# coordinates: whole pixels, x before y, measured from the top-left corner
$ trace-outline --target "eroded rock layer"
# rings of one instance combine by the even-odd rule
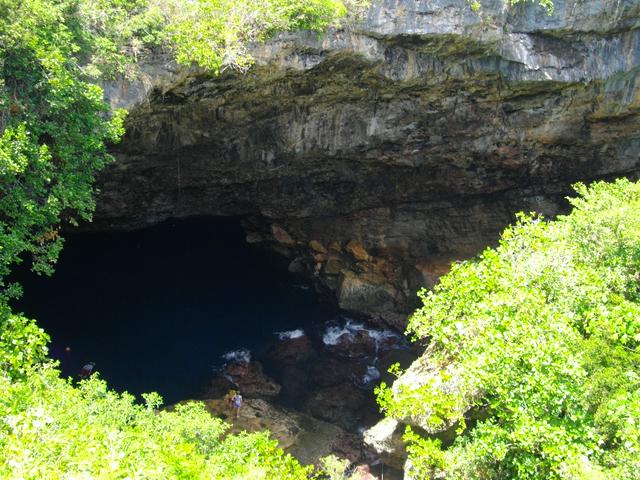
[[[521,210],[553,215],[567,207],[563,199],[574,182],[636,174],[640,164],[640,3],[636,0],[555,0],[555,13],[548,17],[541,8],[527,3],[508,10],[501,1],[486,1],[480,13],[473,13],[464,0],[388,0],[374,3],[362,24],[321,36],[304,34],[284,35],[254,50],[258,65],[245,75],[225,74],[216,78],[198,71],[174,69],[163,56],[148,60],[146,77],[135,83],[106,84],[107,95],[114,106],[131,106],[125,141],[114,149],[118,160],[102,177],[96,224],[98,228],[133,228],[169,218],[196,215],[230,215],[244,217],[248,241],[268,247],[287,259],[290,269],[308,277],[342,308],[380,317],[388,323],[401,327],[420,286],[431,287],[452,259],[468,257],[496,240],[499,232]]]

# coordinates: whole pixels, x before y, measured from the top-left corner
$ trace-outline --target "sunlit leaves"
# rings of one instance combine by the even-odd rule
[[[35,272],[50,273],[62,246],[61,227],[90,219],[94,206],[94,175],[111,160],[105,145],[118,140],[123,133],[124,111],[109,111],[97,82],[117,75],[132,78],[139,53],[152,48],[175,48],[180,62],[197,64],[216,73],[226,67],[244,69],[252,62],[247,50],[249,42],[264,40],[277,31],[305,28],[321,30],[346,12],[342,3],[336,0],[208,1],[150,0],[0,0],[0,453],[0,479],[84,478],[207,479],[215,478],[304,479],[311,471],[283,453],[266,433],[230,435],[223,437],[229,427],[211,416],[198,404],[177,405],[173,411],[157,411],[162,402],[157,394],[144,395],[145,404],[137,404],[131,395],[112,392],[96,377],[75,386],[59,377],[59,371],[45,359],[48,336],[32,321],[11,312],[6,303],[21,292],[19,286],[5,283],[12,266],[30,257]]]
[[[322,32],[330,25],[346,15],[347,9],[340,0],[199,0],[182,5],[182,12],[169,18],[168,38],[175,49],[177,62],[188,65],[195,64],[217,73],[226,68],[244,71],[254,62],[249,50],[252,43],[265,40],[277,32],[305,29]]]
[[[573,199],[574,212],[551,222],[521,214],[518,223],[505,231],[498,248],[485,250],[478,258],[455,265],[432,292],[421,292],[424,306],[413,315],[408,329],[416,336],[430,340],[429,361],[439,363],[417,389],[401,382],[380,392],[380,401],[388,414],[401,418],[437,415],[442,426],[468,421],[471,411],[483,418],[447,448],[412,433],[411,462],[418,476],[436,474],[462,479],[489,478],[537,479],[638,478],[638,461],[628,452],[640,449],[640,434],[634,400],[640,393],[640,367],[637,349],[640,345],[640,300],[638,293],[640,262],[640,184],[621,180],[614,183],[597,183],[588,188],[578,185],[579,198]]]
[[[548,15],[552,15],[554,11],[554,5],[553,0],[505,0],[505,2],[508,6],[513,7],[519,4],[532,3],[536,4],[543,8]],[[481,11],[483,2],[480,0],[468,0],[468,2],[472,11],[477,12]]]
[[[80,50],[78,32],[73,26],[73,1],[52,2],[47,0],[1,0],[0,9],[4,14],[0,19],[0,58],[1,62],[0,101],[6,108],[0,118],[0,288],[3,296],[7,296],[6,286],[1,285],[11,265],[17,263],[26,253],[33,257],[33,270],[49,273],[62,245],[59,227],[73,211],[75,217],[88,219],[93,208],[93,180],[95,173],[110,160],[104,142],[116,140],[122,131],[122,117],[119,113],[109,120],[100,88],[84,80],[76,55]]]
[[[8,307],[0,305],[0,375],[9,381],[23,379],[32,369],[43,361],[47,353],[48,336],[36,325],[34,321],[12,313]]]
[[[135,404],[132,396],[111,391],[95,376],[75,387],[69,382],[59,378],[57,370],[49,365],[42,365],[17,382],[0,375],[0,451],[0,477],[4,479],[90,478],[111,479],[135,478],[156,479],[188,479],[285,478],[294,480],[307,478],[310,469],[301,467],[293,458],[283,453],[266,433],[244,434],[223,436],[229,427],[221,421],[211,417],[198,402],[177,405],[173,411],[158,411],[148,405]]]

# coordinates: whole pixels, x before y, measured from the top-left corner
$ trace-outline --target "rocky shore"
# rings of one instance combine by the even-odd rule
[[[349,460],[354,465],[367,465],[373,474],[387,468],[386,478],[394,478],[402,462],[391,461],[366,444],[364,432],[381,419],[372,390],[381,378],[391,362],[400,361],[407,366],[418,353],[409,347],[402,337],[390,331],[378,330],[347,318],[340,318],[317,333],[308,334],[301,330],[278,333],[278,338],[266,352],[256,359],[246,349],[230,352],[208,386],[204,401],[210,412],[231,422],[235,431],[269,430],[280,446],[306,464],[318,464],[319,458],[332,454]],[[224,397],[230,389],[240,390],[245,400],[239,419],[235,417]]]

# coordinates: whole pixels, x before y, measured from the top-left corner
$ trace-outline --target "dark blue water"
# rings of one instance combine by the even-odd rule
[[[212,367],[220,364],[222,353],[244,346],[257,354],[275,340],[273,332],[317,325],[333,317],[336,313],[319,304],[311,291],[305,290],[284,272],[279,272],[245,243],[243,232],[236,221],[218,218],[198,218],[167,222],[155,227],[133,232],[69,234],[53,278],[47,278],[21,272],[17,277],[24,287],[23,299],[15,303],[16,309],[36,319],[52,338],[50,356],[60,360],[63,375],[75,376],[83,364],[93,360],[101,376],[115,389],[136,394],[155,390],[169,403],[200,395],[211,374]]]

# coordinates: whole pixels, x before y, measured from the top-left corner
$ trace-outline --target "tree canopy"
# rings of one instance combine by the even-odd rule
[[[33,321],[11,311],[8,301],[21,293],[18,285],[8,284],[8,275],[15,264],[29,260],[34,272],[50,274],[62,246],[61,226],[90,219],[94,206],[94,177],[111,159],[106,144],[117,141],[123,132],[124,111],[110,112],[97,81],[116,75],[135,75],[136,56],[146,48],[161,48],[174,50],[180,63],[195,63],[218,74],[224,68],[246,68],[251,61],[246,44],[265,39],[277,31],[301,28],[322,29],[346,14],[346,6],[338,0],[275,0],[255,2],[248,0],[35,0],[0,0],[0,452],[0,477],[4,479],[120,478],[239,478],[307,478],[311,471],[281,451],[267,433],[227,435],[228,426],[195,403],[176,406],[173,411],[157,411],[162,401],[156,394],[146,395],[144,406],[136,403],[131,395],[112,392],[97,376],[76,386],[61,377],[55,363],[46,359],[48,336]]]
[[[417,431],[408,434],[410,457],[417,478],[498,479],[640,479],[640,253],[640,184],[622,180],[576,186],[579,196],[570,200],[574,211],[551,222],[536,216],[521,215],[517,224],[505,230],[498,247],[485,250],[478,258],[456,264],[432,292],[421,291],[423,306],[410,318],[409,333],[430,343],[429,362],[437,370],[420,384],[403,383],[380,390],[380,401],[389,416],[422,418],[427,426],[436,430],[456,424],[459,432],[451,446]]]

